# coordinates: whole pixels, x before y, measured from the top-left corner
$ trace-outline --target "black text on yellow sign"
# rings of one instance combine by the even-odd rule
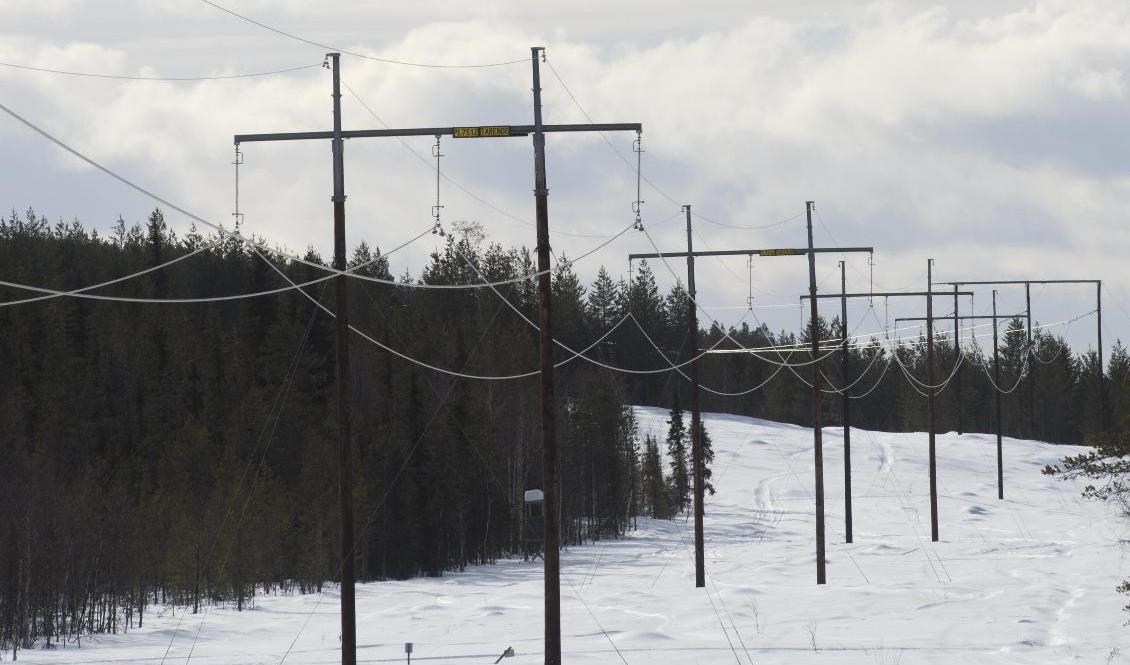
[[[777,249],[764,249],[759,251],[759,256],[790,256],[797,255],[801,253],[792,248],[781,248]]]
[[[510,126],[479,126],[475,127],[453,127],[452,134],[454,138],[470,138],[493,137],[507,137],[511,136]]]

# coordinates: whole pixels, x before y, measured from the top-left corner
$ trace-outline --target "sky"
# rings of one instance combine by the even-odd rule
[[[631,230],[574,265],[585,283],[601,267],[627,277],[629,253],[686,249],[683,203],[692,204],[695,249],[798,247],[806,243],[805,200],[815,201],[814,234],[818,246],[875,246],[873,265],[864,254],[820,254],[816,270],[822,294],[839,291],[839,259],[844,259],[849,291],[924,289],[928,257],[936,280],[1103,279],[1103,344],[1130,337],[1130,232],[1123,219],[1130,197],[1128,74],[1130,70],[1130,4],[1102,0],[848,3],[816,0],[781,3],[709,0],[597,2],[386,2],[223,0],[222,7],[307,40],[376,57],[431,64],[519,63],[495,67],[443,68],[407,66],[342,55],[343,127],[349,129],[532,123],[530,46],[547,47],[542,83],[546,123],[642,122],[642,218],[647,234]],[[200,0],[3,0],[0,11],[0,101],[87,155],[205,219],[231,226],[234,207],[233,134],[331,129],[331,80],[321,48],[257,26]],[[632,133],[548,135],[549,224],[555,253],[582,256],[633,222],[636,187]],[[328,141],[244,144],[239,189],[244,229],[297,252],[311,246],[327,258],[332,251],[331,156]],[[9,117],[0,116],[0,209],[26,210],[106,230],[117,218],[141,222],[157,204],[62,152]],[[345,147],[347,242],[394,248],[431,226],[437,186],[430,138],[350,140]],[[534,247],[533,155],[529,138],[446,140],[441,144],[442,223],[478,222],[492,242]],[[739,258],[701,258],[696,264],[699,301],[720,323],[763,322],[774,330],[799,328],[808,267],[801,258]],[[1033,319],[1081,350],[1095,346],[1094,286],[1032,286]],[[896,317],[925,315],[922,300],[861,300],[849,306],[849,327],[858,335],[896,329]],[[254,73],[313,66],[279,75],[193,82],[135,81],[67,76],[16,68],[11,65],[126,76],[188,77]],[[394,273],[419,272],[438,239],[430,235],[391,256]],[[999,312],[1023,311],[1023,287],[1000,287]],[[663,287],[686,275],[684,262],[651,265]],[[972,312],[989,313],[992,287],[983,287],[972,298]],[[186,230],[190,220],[167,211],[173,229]],[[939,316],[952,312],[952,299],[935,303]],[[989,346],[988,326],[972,330]],[[839,301],[824,304],[829,315],[838,313]]]

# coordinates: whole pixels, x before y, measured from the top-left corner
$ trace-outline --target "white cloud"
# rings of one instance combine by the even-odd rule
[[[491,3],[469,15],[463,5],[440,2],[375,8],[343,4],[344,27],[298,2],[233,3],[233,8],[347,48],[427,62],[521,59],[532,44],[546,44],[551,61],[595,119],[644,122],[645,170],[671,194],[710,217],[736,224],[760,224],[794,215],[812,198],[839,244],[876,244],[879,282],[899,287],[920,275],[930,255],[946,277],[1101,276],[1116,290],[1130,278],[1121,258],[1130,250],[1130,236],[1118,217],[1126,207],[1130,176],[1119,157],[1130,145],[1123,118],[1130,53],[1130,9],[1116,2],[960,4],[944,9],[922,3],[869,5],[864,11],[813,2],[792,11],[753,11],[745,3],[705,3],[684,31],[669,27],[685,6],[656,4],[637,25],[624,22],[630,8],[612,8],[606,21],[593,2],[543,8]],[[5,100],[94,155],[217,220],[230,219],[232,134],[239,132],[299,130],[329,126],[328,76],[315,70],[284,77],[190,84],[105,82],[0,70]],[[0,37],[0,60],[75,70],[157,74],[248,71],[320,61],[319,53],[216,12],[152,6],[120,18],[127,26],[102,39],[94,25],[68,38],[44,39],[30,32]],[[396,67],[346,57],[344,78],[384,119],[398,126],[528,121],[529,66],[454,71]],[[248,145],[242,200],[251,228],[292,247],[329,246],[327,145]],[[429,171],[394,141],[354,141],[347,145],[350,234],[388,247],[427,221],[435,185]],[[629,223],[635,176],[595,137],[553,137],[550,148],[551,219],[559,230],[608,230]],[[445,171],[506,210],[532,218],[529,141],[445,143]],[[531,231],[444,185],[447,218],[477,218],[502,242],[532,244]],[[727,305],[745,302],[745,267],[735,261],[700,263],[703,300]],[[736,231],[699,222],[700,233],[713,247],[800,244],[805,236],[798,222],[760,232]],[[5,204],[84,212],[81,197],[25,201],[26,167],[8,162],[0,189]],[[804,268],[758,262],[759,289],[784,295],[801,291]],[[543,69],[547,121],[583,120],[548,69]],[[593,257],[620,271],[627,252],[648,249],[638,233]],[[645,188],[645,218],[656,222],[677,208]],[[346,93],[347,126],[373,126],[376,122]],[[683,242],[679,223],[654,228],[659,243],[675,248]],[[596,241],[561,237],[557,247],[575,256]],[[159,21],[164,12],[194,32],[190,40]],[[35,161],[45,179],[69,161]],[[58,3],[77,16],[94,11],[88,3]],[[0,140],[13,139],[22,129],[0,122]],[[609,137],[628,155],[632,136]],[[404,255],[418,270],[423,250]],[[408,142],[425,155],[430,139]],[[773,326],[795,326],[791,313]],[[1111,317],[1124,331],[1130,320]],[[819,228],[817,242],[832,242]]]

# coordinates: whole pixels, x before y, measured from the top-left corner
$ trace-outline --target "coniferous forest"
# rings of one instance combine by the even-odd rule
[[[0,286],[0,301],[29,300],[0,308],[0,649],[140,626],[152,604],[249,606],[258,594],[316,591],[335,579],[338,550],[334,338],[333,319],[293,288],[257,298],[156,304],[64,297]],[[351,338],[357,571],[363,581],[437,574],[524,553],[523,491],[539,487],[541,470],[537,374],[505,381],[461,378],[419,367],[355,335]],[[622,374],[573,358],[557,368],[558,436],[562,453],[562,520],[566,544],[621,536],[636,516],[671,517],[689,506],[689,394],[687,381],[674,372]],[[272,267],[237,240],[195,232],[176,236],[157,210],[140,226],[119,222],[108,235],[27,212],[0,219],[0,279],[69,291],[186,257],[182,261],[88,294],[161,299],[206,298],[287,287]],[[529,375],[538,365],[537,332],[510,309],[500,295],[537,321],[536,283],[528,278],[491,289],[421,289],[350,279],[350,323],[381,343],[420,361],[468,375]],[[589,282],[562,256],[553,271],[555,337],[573,350],[591,347],[586,357],[622,369],[657,370],[686,359],[686,291],[679,284],[664,295],[645,264],[624,281],[602,270]],[[1002,338],[1002,385],[1018,389],[1003,399],[1004,434],[1078,444],[1100,432],[1097,354],[1074,352],[1053,333],[1034,332],[1034,362],[1026,364],[1024,322],[1011,321]],[[701,408],[812,425],[809,367],[780,370],[772,361],[804,362],[812,356],[803,350],[704,356],[699,381],[721,393],[737,393],[767,381],[763,389],[735,397],[703,392]],[[501,282],[535,272],[529,250],[493,245],[473,223],[451,233],[420,275],[394,275],[378,248],[359,245],[350,256],[359,273],[391,282],[437,285],[474,284],[481,278]],[[926,401],[877,340],[852,347],[851,365],[865,376],[853,387],[853,425],[885,431],[924,431]],[[996,431],[993,392],[985,373],[992,351],[974,347],[963,369],[961,414],[953,382],[938,399],[938,430]],[[700,348],[800,346],[811,330],[774,332],[745,324],[724,334],[717,326],[701,332]],[[1130,358],[1117,343],[1105,369],[1112,423],[1130,413]],[[671,408],[670,429],[663,441],[639,435],[630,405]],[[914,339],[894,352],[910,374],[925,382],[924,346]],[[309,266],[275,259],[276,267],[297,283],[312,282],[327,274]],[[957,357],[944,335],[935,344],[939,380],[949,375]],[[333,309],[333,285],[324,279],[305,288],[311,297]],[[843,386],[838,352],[819,362],[828,383]],[[839,425],[840,397],[828,394],[823,401],[824,424]],[[839,320],[816,320],[822,340],[841,337]],[[1034,374],[1036,408],[1030,418],[1025,395]],[[323,266],[329,261],[309,250],[303,258]]]

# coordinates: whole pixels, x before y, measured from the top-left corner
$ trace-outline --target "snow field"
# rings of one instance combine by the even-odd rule
[[[684,516],[672,521],[639,520],[639,529],[621,540],[571,548],[562,557],[563,659],[569,664],[834,663],[880,665],[931,663],[1130,663],[1130,628],[1115,586],[1129,573],[1118,542],[1127,530],[1115,507],[1079,500],[1080,486],[1040,475],[1044,465],[1083,449],[1005,438],[1005,501],[996,499],[995,436],[943,434],[937,436],[940,542],[930,542],[926,435],[852,431],[854,544],[844,544],[842,428],[824,429],[828,585],[815,585],[812,431],[805,428],[722,414],[704,414],[716,451],[713,480],[718,492],[705,506],[707,589],[694,589],[693,526]],[[359,663],[405,662],[403,642],[414,642],[413,662],[492,663],[508,645],[517,653],[506,665],[542,663],[542,563],[513,560],[439,578],[364,584],[357,588]],[[294,640],[286,664],[338,663],[338,595],[330,590],[318,596],[258,596],[251,612],[217,607],[193,616],[181,608],[150,608],[143,630],[82,640],[82,648],[20,651],[20,661],[35,663],[278,663]],[[640,435],[665,436],[667,412],[639,407]]]

